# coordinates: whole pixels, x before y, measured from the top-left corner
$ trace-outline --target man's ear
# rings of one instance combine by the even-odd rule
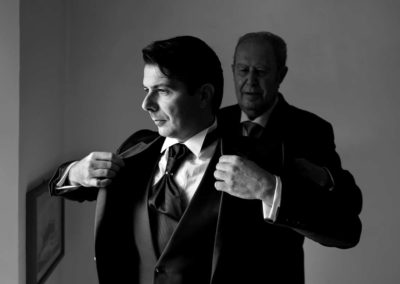
[[[200,99],[200,106],[203,108],[207,107],[212,105],[212,99],[214,95],[215,91],[215,89],[213,85],[209,83],[205,83],[207,84],[203,84],[199,89]]]
[[[278,72],[278,81],[279,85],[283,82],[284,78],[285,78],[288,71],[288,67],[286,66],[284,67],[279,71],[281,72]]]

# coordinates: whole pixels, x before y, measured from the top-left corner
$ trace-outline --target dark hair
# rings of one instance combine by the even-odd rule
[[[170,78],[178,80],[186,85],[191,94],[204,84],[209,83],[213,85],[215,91],[212,100],[212,109],[215,114],[219,108],[222,100],[223,92],[223,73],[220,61],[215,52],[204,42],[198,38],[191,36],[180,36],[164,40],[156,41],[147,46],[142,50],[143,58],[145,64],[153,64],[158,66],[163,74]]]
[[[272,47],[276,58],[277,70],[281,70],[282,68],[286,67],[287,53],[287,47],[285,41],[280,37],[270,32],[264,31],[258,32],[248,33],[239,38],[238,42],[235,49],[234,58],[234,64],[235,62],[236,54],[238,46],[242,43],[247,41],[254,40],[265,41],[269,43]]]

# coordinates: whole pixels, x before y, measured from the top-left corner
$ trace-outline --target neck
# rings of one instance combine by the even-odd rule
[[[182,138],[177,138],[181,144],[182,143],[183,143],[189,139],[193,136],[197,134],[205,129],[209,127],[213,124],[215,120],[215,116],[213,115],[204,119],[200,119],[199,121],[200,123],[195,126],[197,127],[193,127],[193,130]]]

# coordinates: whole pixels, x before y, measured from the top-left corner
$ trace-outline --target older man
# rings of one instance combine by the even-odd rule
[[[219,125],[228,136],[248,136],[252,143],[248,151],[239,155],[226,152],[219,160],[214,174],[217,179],[216,188],[240,199],[262,200],[264,217],[269,224],[259,231],[247,231],[239,236],[231,236],[237,243],[250,242],[257,245],[249,246],[255,250],[263,250],[264,260],[252,267],[263,269],[265,277],[264,283],[304,283],[303,244],[305,236],[324,245],[350,249],[358,243],[361,231],[361,223],[358,216],[361,210],[362,202],[361,193],[350,173],[342,169],[340,159],[335,150],[333,129],[330,124],[314,114],[294,107],[288,104],[278,90],[288,70],[286,63],[286,44],[280,37],[269,32],[248,33],[240,38],[235,50],[234,61],[232,67],[238,104],[222,109],[219,115]],[[232,268],[240,270],[242,266],[232,260]],[[255,253],[242,253],[251,257]],[[268,282],[269,278],[275,281]],[[264,245],[258,246],[263,241]]]

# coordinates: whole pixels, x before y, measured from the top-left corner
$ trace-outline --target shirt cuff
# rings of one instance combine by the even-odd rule
[[[330,181],[328,190],[331,191],[333,191],[335,186],[335,183],[332,175],[328,168],[324,167],[323,168],[325,169],[329,176]]]
[[[74,161],[76,162],[71,163],[64,171],[60,179],[57,183],[56,186],[56,190],[74,189],[80,187],[80,185],[71,185],[69,180],[68,177],[70,169],[79,161]]]
[[[262,201],[264,219],[270,221],[274,222],[275,221],[277,216],[277,212],[281,202],[281,198],[282,184],[281,179],[277,176],[275,176],[276,180],[276,184],[274,194],[272,205],[270,205],[264,201]]]

